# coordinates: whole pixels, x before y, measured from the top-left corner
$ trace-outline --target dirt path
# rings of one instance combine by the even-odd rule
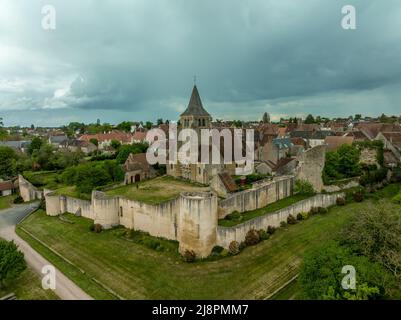
[[[46,265],[50,265],[52,264],[42,257],[42,256],[29,246],[29,244],[19,237],[15,232],[15,225],[26,215],[34,208],[36,204],[30,204],[26,205],[23,205],[0,211],[0,237],[10,241],[13,240],[18,245],[20,250],[24,253],[26,262],[33,268],[33,270],[43,277],[42,268]],[[63,300],[92,300],[92,298],[57,269],[56,270],[56,288],[54,292]]]

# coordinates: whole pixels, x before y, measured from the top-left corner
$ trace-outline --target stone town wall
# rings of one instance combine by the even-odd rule
[[[242,212],[254,210],[264,207],[276,201],[292,195],[293,191],[294,180],[294,176],[281,176],[262,183],[254,184],[254,188],[236,193],[226,199],[219,201],[218,208],[218,216],[220,220],[227,215],[235,211]]]
[[[326,145],[318,145],[302,153],[298,158],[299,163],[296,175],[296,179],[305,180],[309,181],[317,192],[319,192],[322,190],[323,186],[322,174],[325,162],[325,155]]]
[[[144,231],[154,236],[180,241],[180,252],[184,253],[187,249],[194,250],[198,257],[207,257],[216,243],[217,213],[217,197],[211,193],[183,193],[176,199],[156,205],[151,205],[140,202],[118,197],[108,197],[103,192],[93,191],[92,196],[92,201],[81,200],[67,196],[61,196],[50,192],[45,195],[47,215],[56,216],[67,212],[76,214],[93,220],[107,229],[120,224],[131,229]]]
[[[207,257],[211,252],[216,243],[217,234],[216,233],[218,220],[217,213],[217,199],[216,195],[210,192],[201,193],[182,193],[180,197],[179,230],[180,230],[178,238],[179,244],[179,250],[181,254],[184,254],[186,250],[192,250],[202,257]]]
[[[179,231],[178,225],[179,205],[179,198],[166,202],[161,203],[157,205],[151,205],[136,201],[123,198],[119,198],[119,206],[120,224],[127,228],[145,231],[154,236],[166,238],[172,240],[177,240]]]
[[[306,199],[284,209],[255,218],[233,227],[225,227],[217,226],[217,245],[221,246],[228,249],[229,245],[232,241],[236,241],[239,243],[243,242],[248,231],[252,229],[258,230],[262,229],[266,230],[268,226],[279,227],[281,222],[287,220],[287,218],[291,213],[295,218],[297,214],[303,212],[309,212],[312,207],[328,207],[335,204],[337,198],[345,194],[320,194],[310,198]]]
[[[34,200],[39,200],[43,198],[43,191],[39,190],[28,181],[21,175],[18,175],[18,179],[20,194],[24,201],[24,202],[28,202]]]
[[[335,192],[339,192],[339,191],[348,189],[352,188],[357,187],[360,185],[359,182],[359,178],[354,178],[350,179],[345,179],[347,180],[343,182],[345,183],[341,183],[334,185],[325,185],[324,188],[325,191],[330,193]]]

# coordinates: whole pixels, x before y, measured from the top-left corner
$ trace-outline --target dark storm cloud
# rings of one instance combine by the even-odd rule
[[[130,119],[136,120],[155,119],[159,117],[175,119],[185,106],[191,90],[193,75],[197,74],[197,82],[206,106],[215,117],[228,118],[237,116],[246,119],[258,119],[261,112],[268,111],[275,117],[295,114],[302,115],[310,112],[328,115],[339,115],[349,113],[399,112],[401,81],[401,3],[396,0],[374,1],[331,1],[309,0],[302,1],[282,0],[269,1],[211,0],[203,1],[185,0],[101,1],[10,1],[1,1],[0,20],[0,109],[5,118],[16,119],[22,110],[31,110],[29,121],[42,121],[43,110],[52,110],[47,120],[62,124],[68,114],[74,120],[96,119],[99,114],[105,117],[104,121],[115,122]],[[57,30],[44,32],[40,27],[41,8],[45,3],[54,5],[57,12]],[[341,28],[341,7],[346,4],[353,4],[357,10],[357,30],[347,32]]]

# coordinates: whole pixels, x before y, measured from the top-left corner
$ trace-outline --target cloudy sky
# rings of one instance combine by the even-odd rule
[[[266,110],[274,119],[291,115],[304,116],[309,113],[325,116],[342,116],[358,113],[368,115],[401,114],[401,1],[397,0],[342,0],[128,0],[45,0],[0,0],[0,116],[4,118],[5,125],[60,125],[72,121],[95,122],[98,117],[103,122],[117,123],[126,120],[177,119],[188,103],[195,74],[204,105],[214,118],[251,120],[260,118]],[[357,15],[357,30],[344,30],[341,26],[341,7],[347,4],[355,5]],[[41,8],[48,3],[56,8],[56,30],[43,30]]]

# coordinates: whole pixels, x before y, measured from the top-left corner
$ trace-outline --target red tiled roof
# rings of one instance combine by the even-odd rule
[[[325,142],[327,145],[327,151],[333,151],[337,150],[340,146],[345,144],[352,145],[353,141],[354,141],[354,137],[340,136],[328,136],[325,138]]]
[[[0,191],[10,190],[14,189],[14,185],[12,181],[2,181],[4,182],[0,182]]]
[[[143,141],[146,139],[146,135],[147,133],[146,132],[136,131],[133,136],[133,140],[139,141]]]
[[[401,147],[401,132],[382,132],[383,136],[392,144],[395,146],[400,147]]]
[[[293,144],[295,145],[304,146],[305,148],[306,144],[305,140],[300,137],[295,137],[290,139]]]
[[[135,154],[131,153],[124,164],[124,167],[125,171],[129,171],[140,170],[148,171],[150,168],[150,166],[146,158],[146,153]]]
[[[238,186],[237,186],[232,178],[227,172],[222,172],[224,173],[220,173],[219,176],[227,191],[230,192],[234,192],[238,190]]]
[[[119,131],[113,131],[109,133],[89,134],[85,134],[79,137],[78,139],[80,140],[89,141],[92,139],[96,139],[100,142],[115,140],[126,143],[130,143],[132,140],[132,134]]]

